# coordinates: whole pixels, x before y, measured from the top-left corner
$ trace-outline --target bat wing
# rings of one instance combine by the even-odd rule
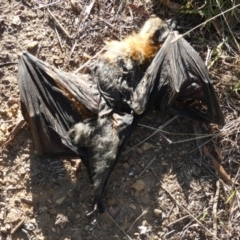
[[[103,212],[102,197],[110,175],[116,164],[122,149],[136,125],[136,120],[125,103],[121,103],[121,96],[123,95],[123,102],[125,102],[124,94],[127,90],[128,93],[126,98],[129,99],[129,89],[124,82],[129,76],[123,77],[122,89],[116,90],[113,85],[109,86],[94,80],[92,75],[85,75],[77,76],[62,72],[36,58],[28,53],[23,53],[19,61],[19,74],[18,78],[19,82],[21,106],[22,113],[29,126],[39,155],[78,155],[82,160],[87,169],[88,175],[93,186],[94,192],[93,210],[90,215],[98,211]],[[111,77],[111,73],[100,77],[103,82],[106,76]],[[98,71],[102,72],[102,65]]]
[[[133,97],[132,107],[135,113],[140,114],[145,113],[151,104],[156,103],[162,112],[168,110],[183,117],[193,120],[223,124],[224,118],[217,99],[212,82],[209,77],[208,71],[202,60],[198,54],[190,45],[186,40],[182,38],[177,41],[173,41],[180,35],[176,32],[169,33],[169,35],[164,44],[156,56],[147,70],[143,78],[136,88]]]
[[[87,118],[92,117],[97,114],[99,95],[97,88],[90,75],[83,75],[79,77],[70,74],[64,73],[43,62],[25,51],[19,59],[19,70],[18,77],[20,92],[20,97],[22,113],[25,119],[29,124],[37,152],[40,155],[44,154],[51,155],[64,155],[75,154],[79,152],[66,137],[69,130],[76,122],[82,121]]]

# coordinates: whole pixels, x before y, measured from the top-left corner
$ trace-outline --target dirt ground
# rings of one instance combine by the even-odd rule
[[[212,139],[206,138],[208,146],[230,176],[235,184],[227,184],[214,168],[211,160],[201,155],[194,140],[170,145],[159,132],[141,144],[139,143],[154,132],[148,126],[157,128],[175,116],[168,114],[162,114],[154,110],[138,126],[113,172],[106,190],[104,201],[107,211],[103,214],[99,214],[96,228],[91,232],[89,219],[84,214],[91,209],[92,193],[85,167],[76,176],[76,161],[67,159],[63,160],[37,157],[29,127],[24,125],[13,140],[0,154],[0,239],[56,239],[61,240],[106,239],[214,239],[215,235],[219,239],[240,239],[239,188],[239,151],[240,101],[239,88],[234,88],[239,81],[239,55],[226,55],[222,57],[210,71],[226,120],[226,125],[222,128],[215,125],[201,125],[204,133],[218,133],[221,129],[222,133]],[[156,1],[114,1],[62,0],[52,6],[36,9],[35,8],[48,4],[48,1],[15,0],[1,1],[0,2],[0,63],[17,61],[20,52],[27,50],[39,58],[67,72],[73,72],[81,66],[104,47],[104,41],[111,39],[121,39],[133,30],[137,30],[144,20],[153,13],[167,20],[176,14]],[[11,65],[0,69],[0,145],[4,144],[11,131],[22,118],[19,102],[19,94],[17,78],[18,65]],[[207,54],[207,47],[213,50],[219,43],[215,33],[211,35],[211,29],[201,28],[190,34],[188,39],[194,47],[204,58]],[[164,135],[173,141],[191,138],[193,131],[192,123],[182,118],[177,118],[162,129],[171,133]],[[200,23],[199,17],[180,15],[180,22],[184,28],[190,29]],[[47,8],[61,24],[63,29],[51,18]],[[138,192],[134,187],[137,183],[144,188]],[[136,143],[140,145],[128,152]],[[91,8],[91,3],[94,3],[89,14],[85,13]],[[177,135],[173,133],[183,133],[186,135]]]

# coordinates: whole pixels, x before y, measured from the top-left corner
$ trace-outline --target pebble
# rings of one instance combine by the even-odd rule
[[[86,231],[88,231],[90,227],[89,225],[86,225],[85,228]]]
[[[139,179],[130,187],[133,188],[137,191],[141,191],[145,188],[145,184],[146,185],[144,181],[140,179]]]
[[[67,197],[63,196],[65,197],[62,197],[56,200],[56,202],[58,205],[62,204],[62,203],[65,199]]]
[[[153,144],[147,142],[143,143],[143,144],[141,148],[143,151],[146,151],[152,148],[153,148]]]
[[[34,50],[38,45],[38,41],[33,41],[27,44],[27,50],[30,51]]]
[[[12,20],[12,24],[15,25],[19,26],[21,24],[21,20],[19,16],[17,15],[15,16],[14,16]]]
[[[129,158],[128,161],[128,165],[130,166],[134,165],[135,161],[133,158]]]
[[[24,175],[26,172],[25,168],[23,167],[21,167],[19,171],[21,175]]]
[[[129,169],[130,167],[128,163],[123,163],[124,170],[125,169]]]
[[[109,213],[114,216],[115,215],[119,212],[119,207],[115,206],[117,207],[110,207],[109,209]]]
[[[107,205],[110,207],[116,205],[116,203],[115,199],[108,199],[107,201]]]
[[[37,12],[37,14],[38,18],[42,18],[44,15],[43,11],[42,11],[38,9]]]
[[[133,204],[130,204],[129,207],[135,210],[136,208],[137,207]]]
[[[128,218],[129,217],[125,216],[123,224],[123,229],[126,230],[128,229]]]
[[[6,234],[7,233],[7,229],[5,227],[1,227],[0,232]]]
[[[143,153],[141,149],[139,148],[137,148],[136,151],[138,154],[142,154]]]
[[[162,210],[158,209],[154,209],[154,215],[157,217],[161,217],[162,215]]]
[[[22,217],[22,212],[19,210],[15,208],[11,208],[11,209],[7,216],[7,222],[18,222]]]

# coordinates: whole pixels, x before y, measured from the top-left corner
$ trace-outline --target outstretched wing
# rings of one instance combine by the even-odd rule
[[[97,114],[99,95],[97,88],[90,75],[81,75],[80,77],[70,74],[64,73],[43,62],[25,51],[19,59],[19,70],[18,77],[20,92],[20,97],[22,113],[29,125],[32,133],[37,153],[40,155],[44,154],[65,155],[73,154],[79,151],[66,139],[67,134],[70,128],[77,122],[82,121]]]
[[[177,41],[173,41],[180,35],[176,32],[169,33],[169,35],[164,44],[156,56],[147,70],[143,78],[136,88],[134,94],[132,105],[133,110],[138,114],[141,114],[148,110],[149,106],[154,103],[158,105],[161,111],[169,110],[174,113],[186,118],[194,120],[224,124],[224,118],[219,105],[212,83],[209,77],[208,71],[202,60],[198,54],[189,44],[186,40],[182,38]]]
[[[93,81],[92,75],[80,75],[79,77],[71,74],[62,72],[36,58],[28,53],[23,53],[19,61],[19,82],[21,106],[22,114],[29,125],[32,133],[37,152],[40,155],[77,155],[82,159],[85,166],[94,189],[94,194],[93,211],[88,214],[94,213],[98,210],[103,212],[102,197],[109,177],[116,164],[122,149],[125,143],[130,136],[136,125],[136,120],[130,112],[126,112],[125,109],[129,110],[124,102],[121,104],[120,94],[125,100],[130,98],[123,93],[129,89],[125,85],[117,91],[113,91],[114,87],[109,82],[109,85],[100,84],[100,81]],[[133,73],[125,76],[121,74],[123,82]],[[111,66],[104,68],[100,65],[99,71],[110,68]],[[101,76],[102,82],[107,77],[112,77],[107,75]],[[120,69],[114,67],[113,72]]]

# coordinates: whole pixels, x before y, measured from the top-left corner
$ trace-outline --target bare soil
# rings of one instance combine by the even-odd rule
[[[170,144],[158,133],[137,147],[123,155],[112,173],[104,198],[106,213],[98,215],[97,227],[91,232],[89,219],[84,214],[91,209],[92,195],[86,170],[83,166],[81,173],[76,174],[76,160],[63,160],[37,157],[30,131],[26,124],[0,155],[0,239],[56,239],[60,240],[107,239],[214,239],[213,234],[220,239],[240,239],[239,188],[239,125],[240,102],[239,90],[232,91],[239,80],[239,56],[229,56],[219,60],[210,71],[226,118],[228,130],[208,142],[208,146],[234,181],[234,185],[228,185],[219,177],[210,160],[201,155],[194,140],[176,144]],[[2,1],[0,3],[0,63],[17,61],[19,53],[27,49],[37,57],[67,72],[75,71],[104,47],[104,41],[112,39],[120,39],[139,27],[149,15],[155,14],[165,19],[177,15],[155,1],[128,1],[131,6],[122,1],[95,1],[89,16],[85,11],[92,1],[61,1],[53,6],[33,9],[48,3],[39,1],[17,0]],[[18,65],[12,65],[0,69],[0,145],[6,142],[10,132],[21,118],[17,77]],[[218,41],[214,30],[196,30],[188,39],[202,56],[206,56],[207,45],[211,48],[217,47]],[[178,118],[163,129],[173,134],[164,134],[173,141],[177,141],[193,137],[192,122]],[[148,116],[142,120],[141,124],[157,128],[174,116],[152,110]],[[127,151],[153,133],[152,129],[139,125],[126,147]],[[200,23],[199,17],[180,15],[180,23],[190,28]],[[204,133],[220,132],[217,125],[202,125]],[[48,8],[72,38],[68,37],[49,15]],[[138,191],[131,186],[138,180],[142,180],[145,189]],[[185,133],[186,135],[176,135],[172,133]]]

